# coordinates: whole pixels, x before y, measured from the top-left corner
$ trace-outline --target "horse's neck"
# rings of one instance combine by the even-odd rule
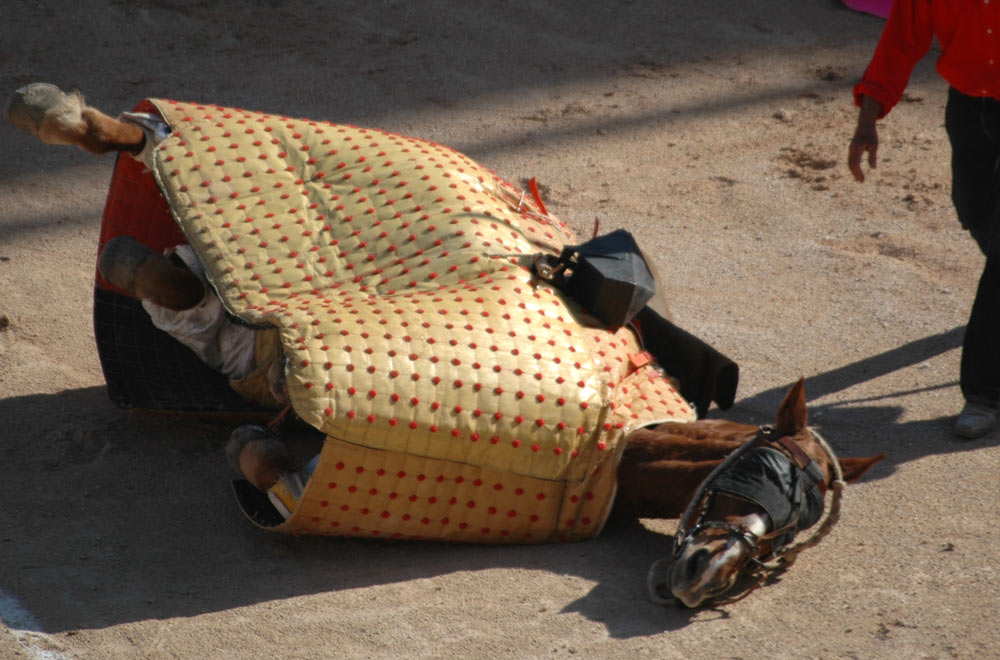
[[[628,437],[628,451],[639,460],[705,461],[722,459],[753,436],[756,431],[756,427],[720,420],[700,420],[690,423],[666,423],[653,429],[639,429]]]
[[[704,419],[684,424],[677,424],[676,429],[677,433],[682,434],[694,440],[703,441],[722,442],[728,444],[741,444],[754,436],[758,430],[756,426],[720,419]]]

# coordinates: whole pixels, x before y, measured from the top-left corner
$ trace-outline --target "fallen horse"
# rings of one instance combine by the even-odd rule
[[[282,451],[281,440],[261,428],[245,427],[230,439],[231,460],[250,482],[237,482],[236,493],[251,520],[272,531],[500,543],[580,540],[598,535],[612,509],[639,517],[676,517],[695,497],[698,523],[682,531],[665,586],[690,607],[727,593],[739,574],[756,572],[761,560],[779,555],[796,533],[817,521],[827,491],[859,477],[881,457],[837,460],[807,427],[803,384],[792,387],[771,431],[699,417],[713,400],[724,408],[733,402],[736,366],[646,307],[625,325],[609,324],[537,272],[538,257],[558,257],[577,240],[535,194],[527,194],[448,147],[387,132],[172,100],[149,99],[116,120],[85,104],[82,97],[39,83],[18,90],[7,104],[6,119],[49,143],[71,144],[89,151],[132,154],[118,159],[102,230],[95,310],[99,350],[112,397],[124,405],[170,409],[159,399],[145,406],[115,385],[135,376],[119,363],[143,347],[121,340],[121,323],[141,323],[135,312],[182,339],[175,313],[204,312],[217,341],[185,340],[198,360],[225,374],[246,408],[288,408],[325,436],[322,450],[305,466],[295,466]],[[701,486],[721,466],[730,485],[744,472],[756,472],[766,499],[732,486]],[[184,374],[168,395],[189,394],[198,380]],[[753,446],[728,464],[723,460],[749,441]],[[784,498],[787,517],[773,502]]]

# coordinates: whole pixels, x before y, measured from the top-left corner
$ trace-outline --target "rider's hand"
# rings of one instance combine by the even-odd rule
[[[871,97],[863,96],[856,130],[849,146],[848,161],[848,166],[855,179],[860,182],[864,182],[865,176],[861,166],[862,157],[867,151],[868,157],[868,163],[871,168],[876,168],[877,164],[878,135],[876,125],[876,119],[881,113],[881,105]]]

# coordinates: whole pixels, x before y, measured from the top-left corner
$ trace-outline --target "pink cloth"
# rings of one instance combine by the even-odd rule
[[[876,15],[886,19],[892,6],[893,0],[843,0],[845,5],[853,9]]]

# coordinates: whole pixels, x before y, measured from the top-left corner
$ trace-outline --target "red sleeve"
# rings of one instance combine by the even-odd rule
[[[933,36],[931,0],[895,0],[893,6],[873,56],[859,83],[855,85],[853,92],[855,104],[860,106],[860,95],[871,96],[882,105],[882,118],[899,102],[908,83],[913,67],[928,52]]]

